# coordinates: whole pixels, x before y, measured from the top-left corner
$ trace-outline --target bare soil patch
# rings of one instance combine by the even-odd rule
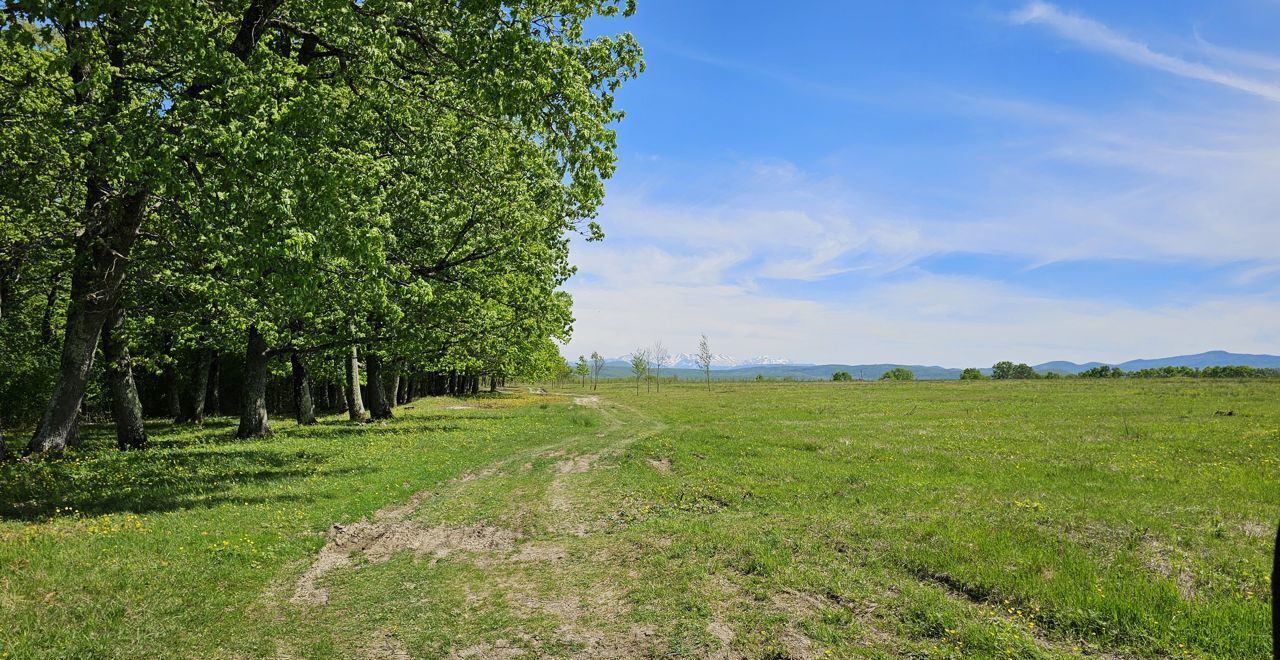
[[[600,458],[600,454],[589,454],[571,458],[557,462],[555,466],[555,470],[557,474],[566,474],[581,473],[589,471]]]
[[[551,543],[526,543],[509,559],[515,562],[555,562],[563,560],[568,555],[566,550],[562,545]]]
[[[484,525],[459,527],[439,526],[428,528],[406,518],[430,493],[420,493],[402,504],[379,511],[372,521],[364,519],[346,525],[334,524],[326,534],[326,543],[310,567],[297,581],[291,601],[302,604],[326,604],[329,598],[328,591],[318,585],[319,580],[331,571],[352,565],[358,552],[368,561],[376,563],[385,561],[400,551],[413,551],[417,557],[426,554],[441,558],[456,550],[478,553],[507,551],[513,548],[518,536],[512,531]]]
[[[359,657],[369,660],[411,660],[412,656],[404,646],[391,632],[385,630],[377,632],[367,644],[358,650]]]

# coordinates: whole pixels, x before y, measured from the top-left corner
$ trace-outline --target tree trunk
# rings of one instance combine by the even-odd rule
[[[206,347],[195,352],[195,362],[190,377],[187,396],[184,400],[185,406],[183,414],[184,421],[203,424],[206,406],[206,398],[208,389],[212,351]]]
[[[181,403],[180,386],[176,366],[176,358],[171,357],[169,362],[165,364],[162,377],[165,388],[165,402],[167,415],[176,423],[181,423],[186,421]]]
[[[498,393],[498,383],[497,376],[490,376],[489,391],[491,393]]]
[[[108,318],[102,332],[102,344],[103,356],[107,363],[105,371],[112,412],[116,430],[117,442],[119,450],[145,449],[149,441],[144,426],[142,407],[132,373],[131,358],[127,344],[118,336],[124,317],[123,310],[116,308]]]
[[[127,266],[128,256],[142,222],[148,196],[144,191],[117,195],[115,199],[107,198],[108,185],[91,177],[86,205],[90,220],[76,240],[70,294],[57,382],[39,426],[28,447],[28,453],[61,452],[76,429],[76,422],[103,324],[109,312],[115,307]]]
[[[376,353],[367,353],[366,358],[367,375],[366,375],[370,416],[374,419],[389,419],[393,416],[383,385],[383,372],[381,359]]]
[[[327,386],[329,403],[332,409],[339,413],[347,412],[346,399],[343,392],[339,391],[340,387],[338,384],[331,382]]]
[[[364,416],[364,408],[361,395],[358,354],[358,349],[356,345],[352,345],[349,355],[346,361],[346,375],[345,392],[347,411],[351,420],[362,420]]]
[[[270,433],[266,403],[266,389],[268,373],[269,358],[267,342],[255,326],[250,326],[248,333],[243,380],[242,411],[236,438],[250,438],[263,436]]]
[[[316,423],[316,419],[306,367],[300,355],[295,351],[291,355],[293,395],[296,419],[300,425],[311,425]]]
[[[211,356],[210,363],[210,372],[208,380],[209,384],[206,402],[206,410],[212,415],[222,415],[220,391],[220,367],[221,357],[219,351],[214,351]]]

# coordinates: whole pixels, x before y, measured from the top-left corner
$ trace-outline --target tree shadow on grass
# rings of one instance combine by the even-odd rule
[[[372,468],[328,467],[329,457],[322,452],[237,441],[215,423],[193,437],[156,440],[148,450],[121,452],[114,448],[114,434],[109,427],[87,427],[82,431],[85,443],[65,457],[0,464],[0,519],[33,521],[74,514],[146,513],[215,506],[229,502],[296,501],[310,499],[295,493],[234,492],[241,488],[262,487],[321,474],[328,476],[347,476],[372,472]],[[239,442],[245,447],[228,447]]]

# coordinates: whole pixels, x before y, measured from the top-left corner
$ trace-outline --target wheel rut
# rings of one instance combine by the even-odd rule
[[[547,397],[569,398],[572,405],[591,409],[602,423],[596,428],[512,453],[379,511],[371,517],[347,524],[335,524],[326,532],[326,542],[307,569],[296,579],[289,601],[294,608],[332,608],[330,579],[340,572],[358,570],[361,565],[381,563],[404,551],[433,563],[446,557],[480,566],[493,581],[486,587],[520,617],[555,621],[556,647],[575,657],[638,657],[656,639],[652,630],[626,622],[628,609],[617,584],[580,584],[572,589],[562,587],[573,582],[564,567],[574,548],[602,526],[581,505],[588,500],[598,506],[601,494],[590,491],[591,473],[616,467],[615,461],[631,444],[662,432],[666,426],[631,407],[597,397],[550,392]],[[536,533],[527,535],[482,522],[468,525],[426,525],[418,520],[423,505],[447,506],[451,499],[465,498],[471,489],[483,488],[487,480],[513,476],[541,483],[542,498],[523,503],[543,523]],[[509,657],[519,648],[541,655],[541,642],[516,637],[470,645],[453,651],[454,657]],[[366,657],[410,657],[403,646],[388,644],[386,636],[379,636],[379,644],[358,650]],[[547,585],[562,585],[548,592]]]

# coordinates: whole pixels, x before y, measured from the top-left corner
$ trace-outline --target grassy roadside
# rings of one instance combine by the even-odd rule
[[[17,657],[514,657],[525,656],[870,657],[1266,656],[1270,536],[1280,511],[1280,382],[1110,381],[1025,383],[715,384],[711,391],[686,383],[646,395],[614,383],[595,394],[566,386],[569,395],[421,401],[387,425],[350,425],[337,419],[307,430],[282,423],[276,438],[248,443],[229,440],[229,427],[167,432],[153,453],[120,455],[101,444],[68,462],[0,468],[0,613],[6,624],[0,647]],[[30,504],[37,489],[59,494],[47,505]]]

